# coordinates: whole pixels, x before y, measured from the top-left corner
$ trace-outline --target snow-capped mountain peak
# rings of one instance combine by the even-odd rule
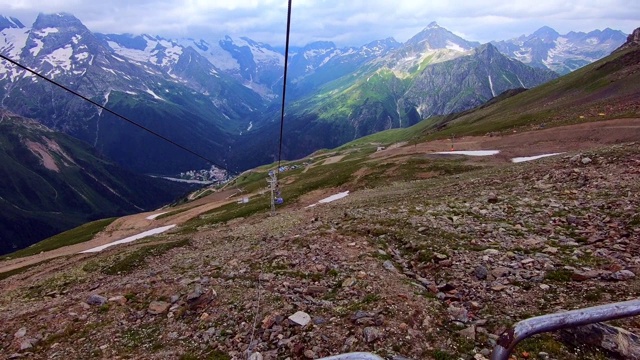
[[[440,29],[441,28],[437,22],[435,21],[433,21],[426,26],[424,30]]]
[[[544,26],[531,34],[508,40],[491,42],[504,54],[534,67],[547,68],[561,74],[566,74],[607,55],[624,42],[625,34],[620,31],[616,31],[609,29],[592,31],[588,33],[573,31],[563,35],[548,26]]]
[[[466,51],[474,48],[481,44],[474,42],[470,42],[454,34],[445,28],[441,27],[436,22],[432,22],[420,32],[408,40],[404,45],[405,48],[410,48],[414,51],[423,52],[428,50],[445,49],[449,49],[461,51]]]
[[[126,35],[106,34],[104,38],[109,46],[116,54],[133,61],[141,63],[149,63],[167,69],[175,65],[183,52],[183,47],[176,42],[158,37],[153,37],[145,34],[140,36]]]

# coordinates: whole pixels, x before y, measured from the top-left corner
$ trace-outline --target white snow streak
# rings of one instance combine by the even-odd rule
[[[535,160],[542,158],[559,155],[564,153],[551,153],[549,154],[544,154],[535,156],[523,157],[519,157],[513,158],[510,160],[514,163],[517,163]]]
[[[36,32],[33,33],[41,38],[43,38],[47,36],[52,33],[57,33],[60,31],[56,28],[48,27],[50,28],[45,28],[40,30]]]
[[[253,125],[253,124],[250,120],[250,123],[246,131],[250,131],[252,129]]]
[[[145,218],[148,220],[154,220],[158,217],[162,215],[169,213],[167,212],[160,212],[162,213],[158,213],[151,215]]]
[[[131,242],[150,236],[154,235],[159,234],[175,227],[175,223],[174,225],[170,225],[149,230],[139,234],[116,241],[100,246],[89,249],[81,252],[82,253],[88,253],[99,252],[109,247],[117,245]]]
[[[47,61],[55,67],[59,67],[66,71],[71,70],[72,64],[73,49],[68,43],[65,47],[57,49],[52,52],[44,57],[43,61]],[[59,73],[58,71],[54,73]]]
[[[151,90],[149,89],[147,89],[144,91],[151,95],[156,99],[160,100],[164,100],[160,97],[155,93]]]
[[[457,155],[478,156],[490,156],[498,154],[501,150],[475,150],[473,151],[450,151],[438,152],[434,152],[434,154],[449,154]]]
[[[349,195],[349,191],[345,191],[328,197],[321,200],[314,204],[308,206],[305,208],[310,208],[315,206],[319,204],[332,202],[343,198]]]
[[[44,45],[44,43],[39,39],[33,39],[36,44],[36,46],[29,49],[29,50],[34,57],[38,55],[41,50],[43,49]]]
[[[494,96],[495,98],[496,94],[493,87],[492,80],[490,75],[488,75],[488,78],[493,98]]]

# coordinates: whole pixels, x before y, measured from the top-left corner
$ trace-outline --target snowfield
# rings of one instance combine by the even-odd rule
[[[517,163],[530,161],[535,160],[546,157],[554,156],[559,155],[564,153],[551,153],[549,154],[545,154],[533,156],[525,157],[520,157],[512,158],[511,160],[513,163]]]
[[[472,151],[450,151],[438,152],[434,152],[434,154],[447,154],[457,155],[478,156],[490,156],[498,154],[501,150],[474,150]]]
[[[170,225],[149,230],[142,233],[119,240],[103,245],[80,252],[81,253],[92,253],[99,252],[109,247],[121,244],[128,243],[150,236],[162,233],[166,231],[175,227],[175,223],[174,225]]]
[[[349,191],[345,191],[328,197],[320,200],[316,203],[308,206],[305,208],[310,208],[315,206],[319,204],[332,202],[343,198],[349,195]]]

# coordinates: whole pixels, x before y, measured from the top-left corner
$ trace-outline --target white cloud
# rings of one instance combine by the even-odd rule
[[[561,33],[572,31],[587,31],[609,27],[629,32],[639,25],[640,2],[636,0],[576,1],[537,0],[534,7],[530,0],[462,0],[458,1],[362,0],[339,1],[319,0],[293,0],[292,23],[292,43],[300,45],[316,40],[330,40],[342,45],[360,45],[376,39],[392,36],[401,41],[405,41],[433,20],[468,39],[484,42],[495,39],[503,39],[531,33],[543,25],[549,25]],[[145,33],[174,37],[190,36],[216,39],[226,35],[245,36],[280,47],[284,41],[287,2],[283,0],[234,0],[222,1],[200,0],[104,0],[99,2],[84,0],[0,0],[3,15],[19,17],[28,26],[40,11],[47,13],[64,11],[74,14],[93,31],[112,33]]]

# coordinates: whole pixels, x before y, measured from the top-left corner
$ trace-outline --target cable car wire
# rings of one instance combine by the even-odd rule
[[[282,154],[283,135],[284,121],[285,108],[286,90],[287,81],[289,49],[290,37],[291,18],[292,0],[289,0],[288,3],[287,26],[286,31],[286,41],[285,48],[283,85],[282,100],[281,110],[280,131],[279,145],[278,158],[278,173],[279,171],[281,162]]]
[[[102,105],[71,89],[23,65],[16,61],[11,59],[0,53],[0,58],[1,58],[18,67],[52,84],[63,89],[68,92],[92,104],[124,121],[125,121],[159,138],[203,160],[219,168],[227,170],[226,168],[218,164],[214,161],[158,133]]]

